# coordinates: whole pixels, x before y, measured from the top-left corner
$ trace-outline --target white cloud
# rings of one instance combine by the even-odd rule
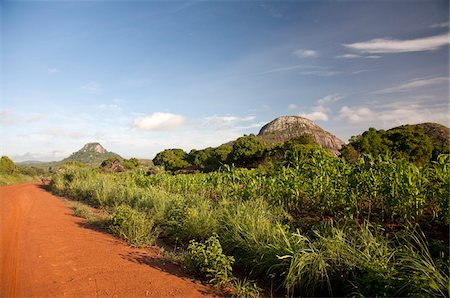
[[[295,110],[299,108],[300,107],[296,104],[289,104],[288,107],[288,109],[293,110]]]
[[[155,131],[160,131],[173,130],[178,129],[184,126],[188,122],[186,118],[180,115],[170,113],[156,112],[155,113],[145,116],[135,118],[133,125],[133,127],[144,130]]]
[[[360,107],[352,108],[347,106],[343,106],[340,110],[338,119],[348,119],[349,122],[354,123],[359,123],[372,120],[374,118],[375,114],[373,111],[366,107]]]
[[[422,79],[415,79],[399,85],[384,89],[373,92],[375,94],[384,94],[410,91],[418,88],[422,88],[439,84],[444,83],[448,83],[450,78],[446,77],[436,77],[434,78],[426,79],[420,78]]]
[[[450,41],[448,33],[444,33],[439,35],[421,38],[407,40],[389,39],[374,39],[367,41],[348,44],[342,44],[346,47],[361,53],[379,54],[384,53],[392,53],[415,52],[436,50],[444,46],[448,45]]]
[[[219,128],[228,127],[232,127],[239,123],[251,121],[255,120],[256,116],[246,116],[242,117],[236,116],[221,116],[216,115],[208,117],[205,118],[207,126],[211,126]]]
[[[441,23],[435,23],[429,26],[431,28],[448,28],[449,26],[449,22],[443,22]]]
[[[329,120],[328,113],[328,109],[326,108],[322,105],[318,105],[312,108],[312,112],[308,113],[302,113],[298,115],[301,116],[311,120],[314,121],[318,120],[327,121]]]
[[[328,104],[333,103],[343,98],[345,98],[344,97],[336,93],[334,94],[330,94],[318,100],[317,103],[320,105],[324,105]]]
[[[73,130],[69,130],[60,128],[52,128],[48,129],[42,130],[32,135],[40,137],[44,136],[52,138],[58,137],[56,138],[80,139],[88,136],[82,132]]]
[[[61,73],[59,72],[61,71],[56,68],[50,68],[52,69],[48,69],[47,72],[50,74]]]
[[[377,55],[367,55],[349,54],[345,54],[343,55],[335,56],[335,58],[346,59],[362,58],[373,59],[377,59],[382,58],[381,56]]]
[[[300,75],[310,75],[323,77],[327,77],[336,75],[340,73],[341,72],[330,69],[327,70],[325,69],[321,70],[312,70],[299,72]]]
[[[103,92],[103,90],[101,86],[97,83],[92,81],[81,87],[82,90],[90,94],[99,94]]]
[[[318,51],[305,49],[298,49],[292,53],[298,57],[303,58],[310,58],[317,57],[320,55]]]
[[[352,124],[363,124],[366,126],[373,126],[379,128],[389,128],[403,124],[410,124],[428,122],[435,122],[445,124],[449,122],[448,107],[444,109],[441,105],[431,106],[423,103],[405,102],[399,102],[384,106],[380,106],[376,109],[365,106],[357,107],[353,107],[343,106],[339,112],[338,120],[345,119]]]
[[[119,105],[115,104],[101,104],[96,107],[102,111],[117,111],[121,110],[121,107]]]
[[[41,121],[44,117],[41,115],[37,114],[19,115],[15,113],[11,112],[11,110],[7,108],[5,108],[0,110],[0,124],[5,125],[19,125],[33,123]]]
[[[363,56],[355,54],[343,54],[345,55],[341,55],[334,57],[337,58],[341,58],[348,59],[359,58],[363,57]]]
[[[43,161],[41,162],[57,161],[61,160],[70,155],[66,152],[58,150],[55,150],[48,153],[36,153],[26,152],[25,154],[11,155],[11,159],[15,162],[32,161]]]
[[[306,113],[300,114],[299,115],[313,121],[320,120],[324,121],[328,121],[328,116],[326,112],[320,111],[314,111],[310,113]]]
[[[288,71],[296,69],[302,68],[306,67],[303,65],[293,65],[295,66],[290,66],[275,68],[259,73],[262,74],[266,74],[280,72]]]

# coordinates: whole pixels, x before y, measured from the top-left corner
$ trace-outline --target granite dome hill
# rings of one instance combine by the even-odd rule
[[[124,159],[119,155],[115,153],[107,151],[101,144],[97,142],[92,143],[88,143],[84,145],[81,149],[73,153],[68,157],[61,161],[64,163],[65,162],[75,161],[83,163],[90,165],[99,165],[105,160],[109,158],[113,158]]]
[[[317,143],[322,147],[335,155],[339,155],[339,151],[344,143],[343,141],[320,127],[312,121],[306,118],[299,116],[282,116],[275,119],[262,127],[257,136],[261,140],[268,145],[279,143],[283,143],[293,138],[299,137],[304,134],[311,134]]]

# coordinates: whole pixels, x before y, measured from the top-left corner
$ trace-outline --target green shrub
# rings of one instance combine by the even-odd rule
[[[94,220],[95,218],[91,210],[87,206],[80,204],[74,204],[76,205],[72,206],[73,214],[78,217],[84,218],[90,221]]]
[[[159,233],[154,224],[154,221],[148,218],[145,214],[134,209],[126,205],[118,206],[112,215],[109,226],[111,232],[118,237],[127,241],[130,245],[137,246],[153,245]]]
[[[189,207],[186,211],[186,214],[182,224],[182,229],[183,239],[189,240],[193,239],[198,240],[204,240],[208,238],[217,232],[218,226],[218,222],[217,213],[209,200],[199,197],[195,201],[194,205]]]
[[[211,283],[220,285],[231,281],[233,277],[232,272],[232,266],[234,262],[234,258],[231,256],[227,256],[223,254],[222,247],[216,234],[206,240],[205,243],[200,243],[194,240],[191,240],[186,257],[186,261],[190,270],[199,277],[207,279]]]

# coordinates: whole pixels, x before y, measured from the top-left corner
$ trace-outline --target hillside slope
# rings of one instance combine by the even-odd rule
[[[63,163],[67,162],[74,161],[80,162],[89,165],[98,166],[105,160],[109,158],[114,158],[123,159],[121,156],[113,152],[108,152],[100,143],[94,142],[96,143],[89,143],[85,145],[78,151],[73,153],[68,157],[60,161]]]

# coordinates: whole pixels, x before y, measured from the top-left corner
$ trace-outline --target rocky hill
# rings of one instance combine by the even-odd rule
[[[85,145],[78,151],[73,153],[68,157],[62,161],[62,163],[66,162],[75,161],[90,165],[98,166],[105,160],[109,158],[116,157],[114,158],[122,159],[122,157],[117,154],[112,152],[108,152],[100,143],[89,143]]]
[[[319,145],[325,149],[331,152],[335,155],[339,155],[339,151],[344,143],[344,142],[335,136],[321,128],[312,121],[306,118],[298,116],[282,116],[263,126],[257,137],[267,144],[270,145],[278,143],[282,143],[299,136],[303,134],[311,134]]]

